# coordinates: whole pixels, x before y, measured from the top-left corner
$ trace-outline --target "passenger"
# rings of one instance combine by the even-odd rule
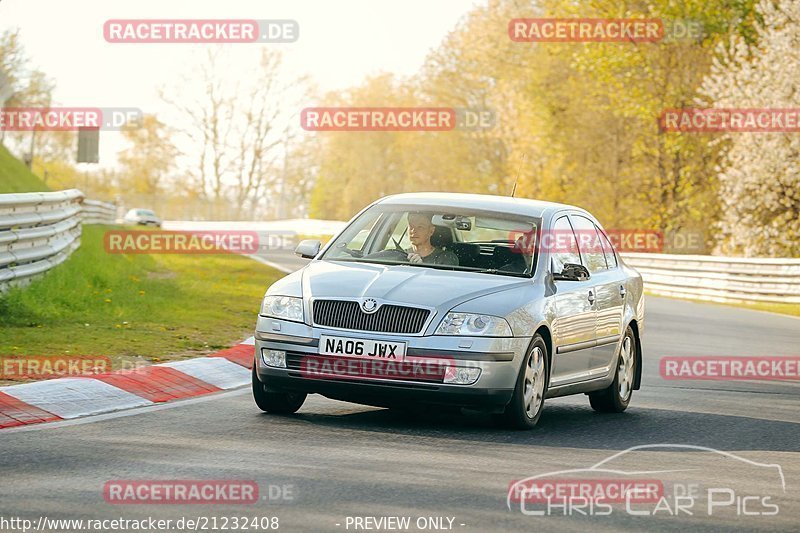
[[[408,217],[409,231],[409,238],[412,245],[410,250],[406,250],[408,254],[408,261],[412,263],[422,263],[440,265],[447,265],[458,266],[458,258],[452,251],[432,245],[431,240],[436,228],[432,221],[432,215],[428,213],[418,213],[409,213]]]

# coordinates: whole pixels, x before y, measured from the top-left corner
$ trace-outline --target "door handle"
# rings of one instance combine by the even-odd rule
[[[619,288],[619,292],[621,297],[624,298],[626,294],[626,290],[624,285],[620,285]]]
[[[590,290],[588,294],[588,300],[590,304],[593,304],[595,301],[595,296],[593,292],[593,291]]]

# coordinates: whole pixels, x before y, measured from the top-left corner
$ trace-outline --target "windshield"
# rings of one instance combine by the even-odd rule
[[[378,204],[365,211],[334,240],[321,259],[409,265],[421,267],[528,277],[534,272],[536,262],[535,241],[540,222],[537,218],[494,212],[457,209],[445,206],[386,206]]]

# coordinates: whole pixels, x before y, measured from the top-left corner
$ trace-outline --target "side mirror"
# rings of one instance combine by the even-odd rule
[[[321,246],[321,242],[318,240],[302,240],[298,245],[295,250],[295,254],[308,259],[312,259],[317,256],[320,250]]]
[[[561,272],[554,272],[552,277],[556,280],[571,281],[585,281],[591,278],[588,269],[584,266],[579,264],[565,263]]]

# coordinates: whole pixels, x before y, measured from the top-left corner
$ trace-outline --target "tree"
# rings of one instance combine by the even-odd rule
[[[303,97],[304,79],[286,81],[281,72],[282,56],[278,51],[263,49],[255,66],[239,76],[229,71],[230,62],[226,60],[226,51],[209,51],[199,67],[199,78],[202,83],[202,91],[197,94],[175,91],[162,90],[162,98],[179,113],[174,122],[181,137],[179,145],[195,159],[188,164],[193,181],[202,197],[209,199],[217,208],[210,216],[222,216],[230,210],[238,213],[248,206],[251,212],[269,210],[264,204],[267,193],[279,185],[283,158],[287,153],[285,140],[292,110],[296,110]],[[186,87],[194,86],[198,75],[193,71],[191,83],[187,80]]]
[[[5,102],[0,102],[5,107],[46,107],[51,105],[54,82],[41,71],[31,68],[28,59],[20,42],[18,30],[8,30],[0,36],[0,93],[5,98]],[[26,160],[32,163],[36,153],[36,149],[42,142],[42,137],[49,137],[52,132],[37,131],[25,132],[8,132],[0,129],[0,142],[7,143],[19,153],[23,153]]]
[[[8,106],[19,105],[18,94],[24,86],[24,81],[22,78],[27,68],[28,59],[25,55],[21,44],[19,40],[19,34],[18,30],[6,30],[0,37],[0,93],[6,98],[5,105]]]
[[[158,197],[164,190],[164,184],[174,167],[177,150],[170,140],[170,130],[162,123],[152,115],[144,115],[139,123],[125,125],[121,131],[124,138],[130,143],[130,147],[120,152],[118,158],[121,168],[123,186],[126,192],[140,194],[148,198],[154,206]]]
[[[800,256],[800,140],[797,133],[761,133],[731,132],[724,137],[725,154],[719,169],[723,215],[720,222],[719,253],[752,256]],[[800,38],[800,4],[793,0],[765,1],[758,3],[758,11],[764,21],[756,26],[757,42],[749,45],[742,37],[734,36],[728,46],[720,46],[719,55],[702,87],[702,93],[714,108],[800,108],[800,48],[797,43]]]
[[[375,77],[344,93],[327,97],[326,105],[394,106],[403,103],[491,109],[496,115],[496,126],[485,131],[350,133],[321,133],[323,149],[319,154],[320,177],[312,194],[312,214],[343,219],[385,192],[432,190],[508,194],[517,181],[517,195],[574,204],[590,209],[609,227],[667,230],[703,227],[717,220],[719,214],[715,165],[719,155],[710,135],[659,132],[657,119],[663,110],[691,104],[710,66],[715,45],[733,32],[751,38],[753,0],[730,3],[724,0],[659,0],[648,3],[601,0],[581,4],[567,0],[492,0],[467,14],[425,61],[423,68],[412,78]],[[702,28],[703,34],[691,39],[668,38],[656,43],[514,43],[507,35],[509,21],[519,17],[660,18],[666,22],[687,21]]]

